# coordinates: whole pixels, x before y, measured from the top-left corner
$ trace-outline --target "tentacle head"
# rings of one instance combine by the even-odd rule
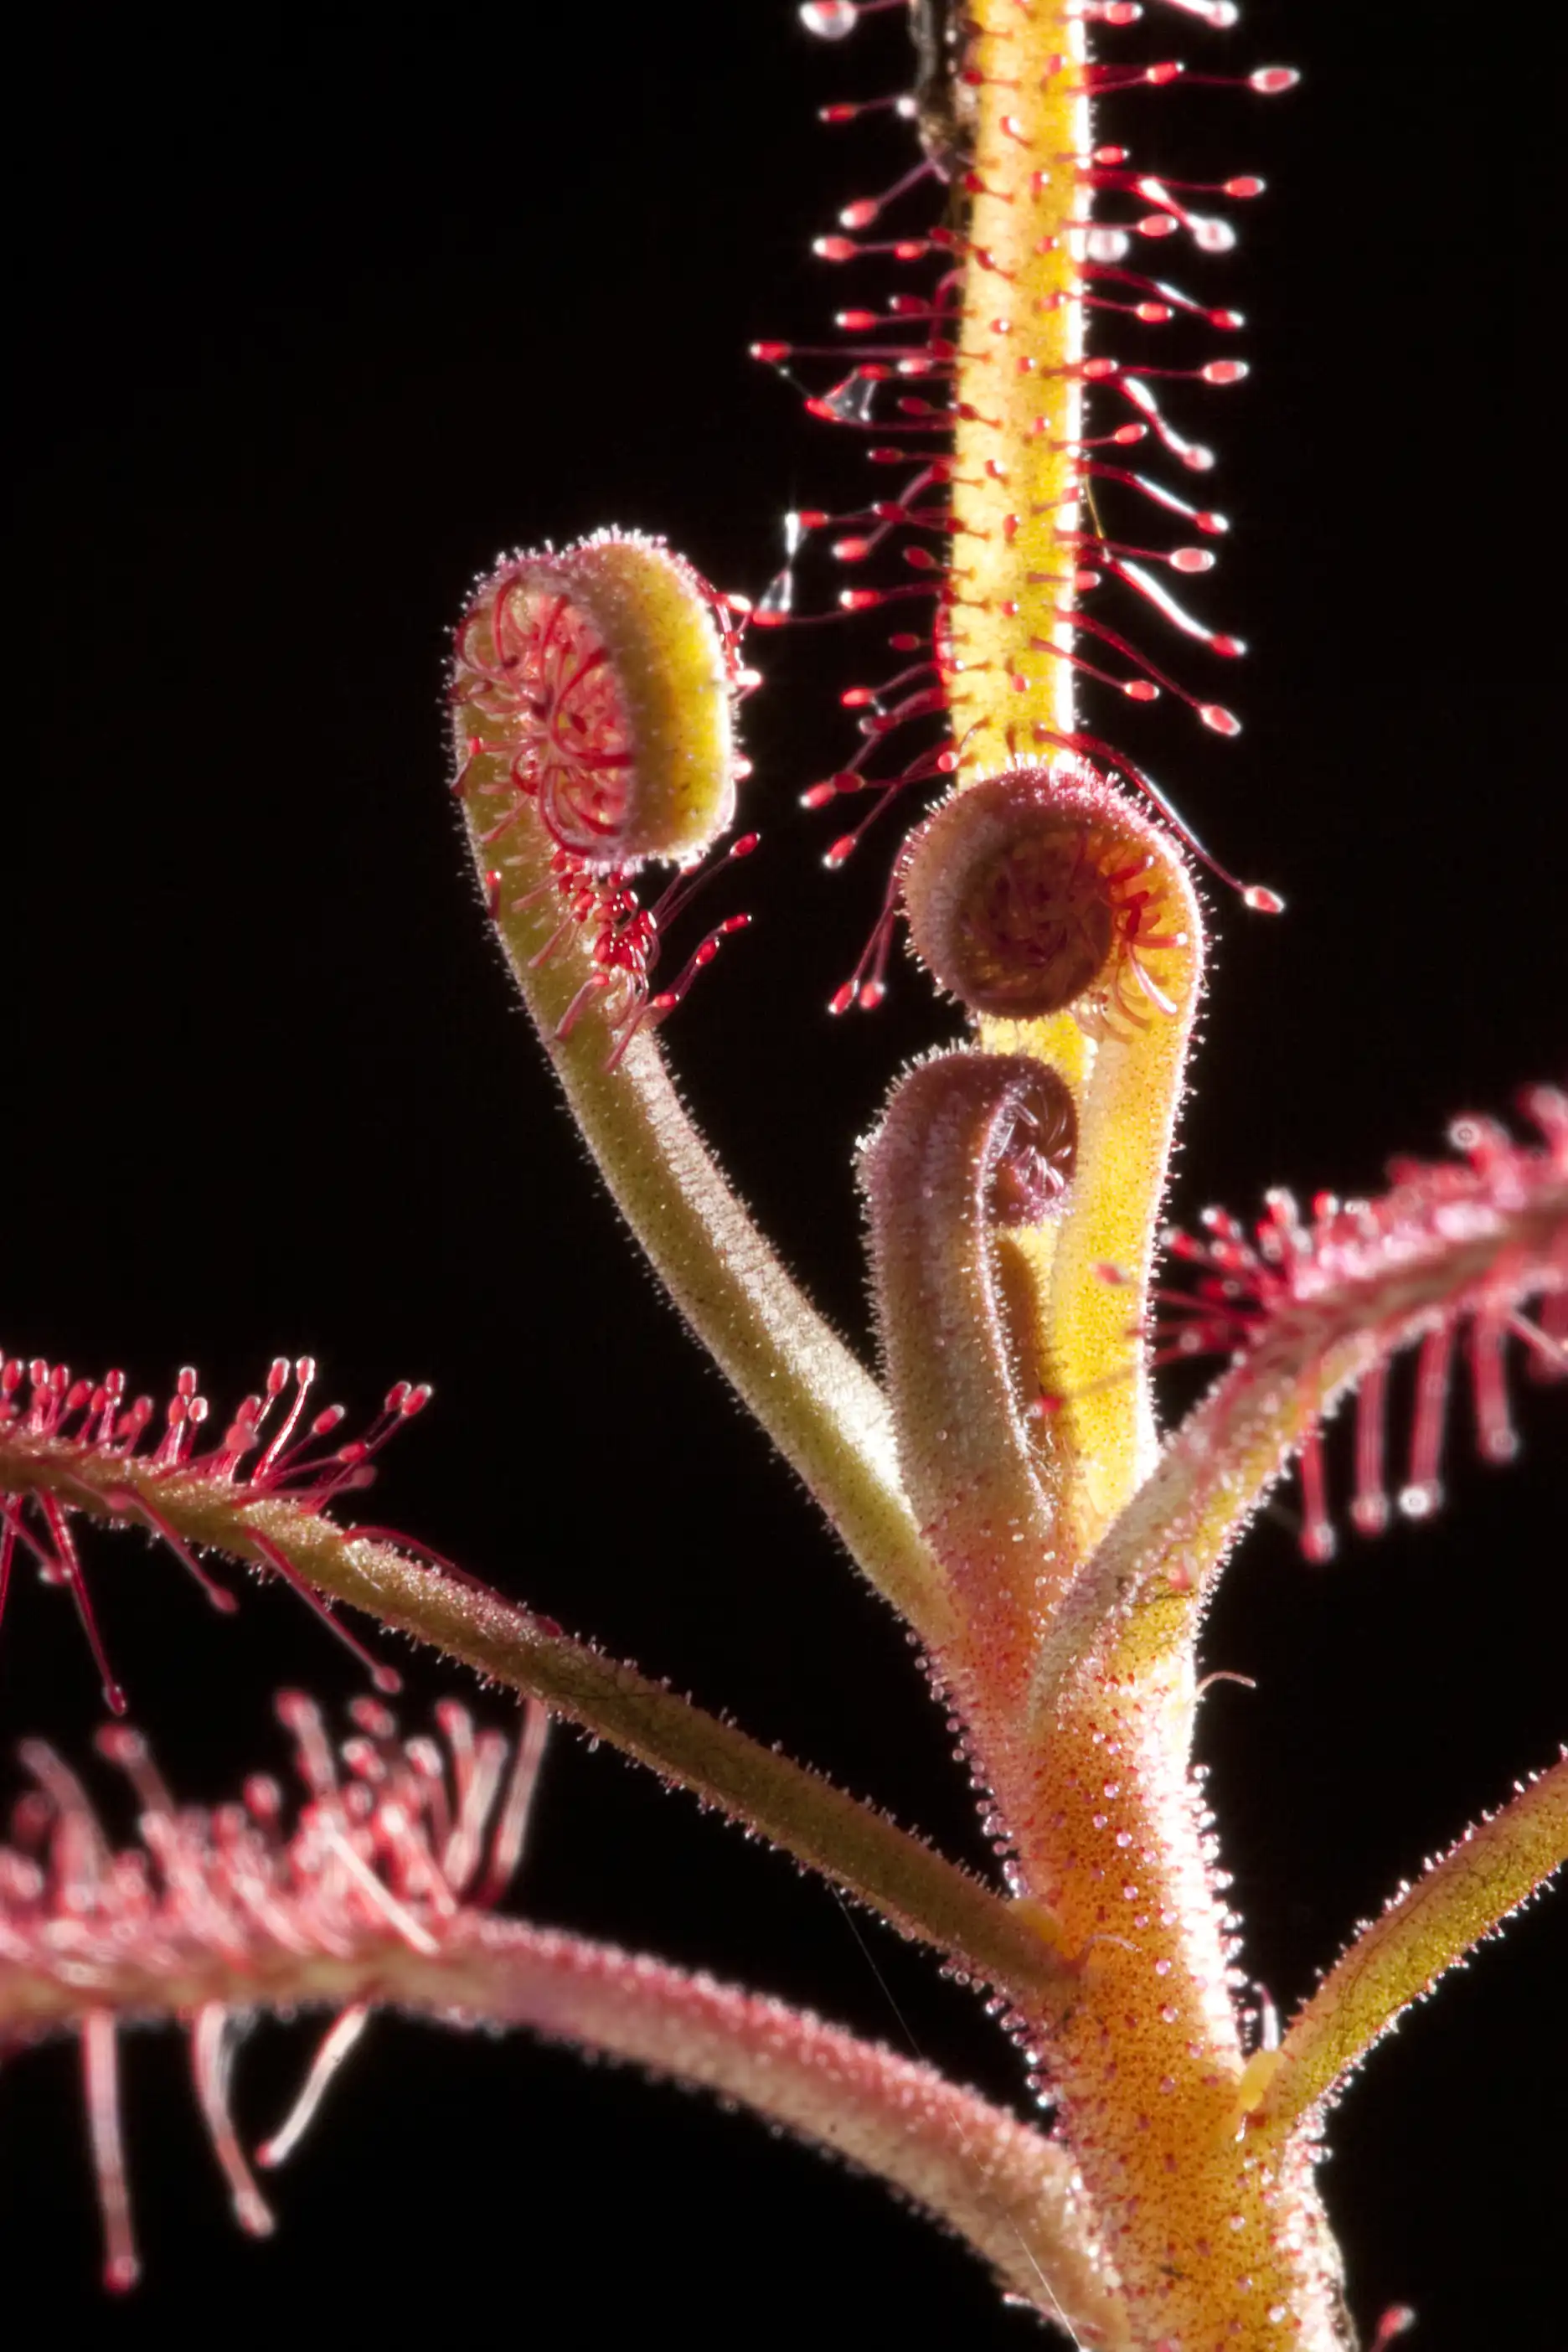
[[[1172,1014],[1180,1007],[1194,930],[1187,893],[1167,837],[1114,788],[1085,766],[1015,767],[956,792],[911,835],[901,856],[900,879],[913,951],[941,986],[977,1014],[1009,1020],[1036,1019],[1070,1009],[1085,1028],[1146,1025],[1152,1013]]]
[[[1070,1089],[1055,1071],[1037,1062],[987,1057],[1013,1073],[1010,1093],[1010,1124],[997,1138],[986,1190],[985,1211],[992,1225],[1009,1228],[1041,1226],[1060,1211],[1075,1169],[1078,1139],[1077,1108]]]
[[[731,609],[689,564],[657,540],[605,531],[567,549],[514,555],[478,586],[458,632],[452,692],[464,777],[478,768],[479,790],[531,798],[556,845],[595,867],[624,873],[652,858],[686,865],[702,853],[731,820],[737,778],[745,772],[734,743],[733,706],[744,680]]]

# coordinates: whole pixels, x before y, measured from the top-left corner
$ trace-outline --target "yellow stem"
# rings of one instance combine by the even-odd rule
[[[973,0],[973,69],[978,76],[973,172],[961,332],[952,490],[952,722],[964,777],[995,772],[1013,752],[1037,752],[1051,735],[1071,733],[1075,719],[1071,666],[1037,644],[1069,647],[1074,555],[1059,536],[1078,529],[1078,488],[1071,448],[1082,434],[1083,308],[1077,295],[1075,218],[1085,213],[1088,191],[1077,180],[1089,151],[1088,102],[1079,92],[1085,51],[1082,12],[1060,0]]]

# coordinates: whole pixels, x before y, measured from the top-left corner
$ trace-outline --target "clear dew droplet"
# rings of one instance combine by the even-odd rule
[[[786,565],[772,581],[754,608],[753,618],[764,624],[788,616],[793,608],[794,593],[793,574]]]
[[[864,425],[871,422],[879,379],[857,371],[826,394],[814,398],[808,404],[809,412],[818,417],[851,425]]]
[[[805,29],[821,38],[836,41],[844,38],[855,29],[858,13],[851,0],[805,0],[797,12]]]

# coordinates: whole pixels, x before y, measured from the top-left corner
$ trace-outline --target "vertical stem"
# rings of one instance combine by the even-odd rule
[[[954,529],[951,625],[955,674],[949,684],[953,730],[966,774],[982,774],[1074,725],[1070,619],[1074,564],[1056,535],[1076,528],[1078,491],[1072,446],[1081,435],[1083,311],[1077,290],[1074,216],[1082,210],[1078,159],[1088,152],[1083,13],[1062,0],[973,0],[977,118],[962,328],[952,495]]]
[[[1300,2143],[1237,2141],[1234,2105],[1245,2059],[1227,1975],[1231,1953],[1187,1768],[1194,1701],[1190,1637],[1136,1661],[1093,1655],[1096,1625],[1085,1621],[1041,1720],[1003,1682],[965,1695],[971,1734],[1016,1847],[1019,1885],[1052,1911],[1082,1979],[1066,2019],[1037,2021],[1042,2066],[1061,2098],[1061,2121],[1130,2297],[1135,2340],[1149,2352],[1328,2352],[1342,2344],[1332,2253]],[[1082,13],[1060,0],[972,0],[977,117],[957,385],[949,694],[965,785],[1016,760],[1046,760],[1074,730],[1071,664],[1085,313],[1079,277],[1090,142]],[[1149,927],[1173,942],[1159,984],[1170,1011],[1129,999],[1131,1016],[1078,1025],[1071,1014],[979,1024],[986,1051],[1046,1062],[1070,1087],[1078,1113],[1078,1163],[1064,1217],[1048,1234],[1007,1238],[1015,1272],[1033,1292],[1037,1378],[1061,1401],[1041,1432],[1037,1465],[1058,1576],[1087,1573],[1096,1546],[1153,1466],[1154,1423],[1142,1340],[1152,1249],[1202,968],[1203,925],[1181,862],[1163,839],[1157,851],[1161,919]]]

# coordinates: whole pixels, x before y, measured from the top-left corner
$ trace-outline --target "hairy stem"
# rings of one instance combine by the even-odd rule
[[[1059,1541],[1081,1565],[1153,1465],[1157,1444],[1144,1328],[1157,1233],[1202,979],[1205,932],[1195,894],[1173,843],[1128,812],[1121,821],[1152,865],[1143,885],[1163,899],[1162,933],[1178,943],[1152,957],[1171,1012],[1144,1007],[1136,1021],[1115,1023],[1093,1042],[1063,1039],[1064,1018],[1025,1025],[985,1021],[981,1032],[987,1045],[1036,1053],[1074,1084],[1078,1113],[1077,1176],[1035,1292],[1040,1381],[1058,1400],[1044,1435],[1059,1515]]]
[[[1078,294],[1073,217],[1084,209],[1077,166],[1088,147],[1088,106],[1082,95],[1084,15],[1063,0],[1039,0],[1026,13],[1011,0],[973,0],[974,165],[963,298],[952,488],[955,560],[951,589],[952,648],[961,669],[948,688],[964,774],[983,774],[1073,727],[1070,613],[1075,563],[1058,534],[1076,530],[1079,495],[1073,446],[1082,432],[1083,307]]]
[[[965,1681],[971,1655],[991,1695],[1026,1677],[1034,1628],[1058,1591],[1050,1508],[1035,1470],[1007,1318],[1005,1242],[1037,1229],[1047,1213],[999,1231],[993,1192],[1021,1132],[1033,1136],[1056,1115],[1069,1168],[1072,1124],[1068,1092],[1029,1059],[960,1053],[925,1062],[902,1081],[860,1163],[869,1210],[879,1324],[908,1486],[927,1539],[951,1581],[962,1624],[957,1651],[938,1654]]]
[[[520,2026],[711,2091],[867,2169],[948,2224],[995,2269],[1005,2285],[1100,2352],[1121,2352],[1132,2343],[1120,2298],[1088,2231],[1070,2158],[1039,2132],[936,2073],[779,2002],[568,1934],[464,1912],[429,1952],[384,1936],[331,1957],[276,1949],[243,1958],[201,1947],[94,1969],[90,2001],[97,2015],[132,2019],[310,2007],[390,2006],[447,2021]],[[8,1960],[0,1929],[0,2037],[33,2038],[83,2023],[83,1990],[24,1970]]]
[[[356,1609],[546,1706],[759,1832],[871,1906],[902,1932],[926,1941],[1010,1991],[1053,2003],[1066,1978],[1043,1913],[1006,1902],[876,1811],[625,1664],[562,1634],[479,1583],[447,1576],[285,1499],[251,1500],[226,1482],[191,1472],[169,1473],[54,1441],[0,1431],[0,1492],[58,1495],[89,1516],[123,1523],[142,1497],[183,1541],[266,1569],[275,1552],[317,1591]]]
[[[1291,2023],[1278,2051],[1258,2053],[1250,2065],[1239,2104],[1249,2118],[1272,2130],[1288,2129],[1338,2090],[1405,2008],[1431,1990],[1440,1975],[1458,1962],[1568,1860],[1568,1759],[1567,1755],[1473,1829],[1391,1903],[1381,1917],[1356,1937]]]
[[[496,924],[501,943],[581,1132],[628,1225],[674,1305],[813,1495],[869,1580],[927,1640],[939,1640],[947,1623],[942,1590],[900,1486],[888,1409],[874,1381],[813,1308],[743,1208],[681,1103],[654,1035],[641,1027],[612,1069],[603,1024],[591,1015],[560,1026],[594,971],[588,946],[577,934],[561,937],[559,902],[550,883],[552,845],[531,807],[513,826]],[[489,855],[474,808],[464,809],[481,871]]]
[[[1167,1444],[1161,1461],[1101,1544],[1042,1657],[1037,1686],[1037,1719],[1049,1721],[1053,1691],[1090,1642],[1103,1634],[1120,1671],[1137,1671],[1184,1644],[1228,1551],[1262,1496],[1341,1394],[1401,1348],[1479,1311],[1502,1318],[1533,1297],[1568,1283],[1568,1166],[1559,1150],[1510,1155],[1506,1181],[1454,1169],[1418,1171],[1384,1201],[1356,1213],[1365,1239],[1332,1239],[1312,1260],[1251,1342]]]

